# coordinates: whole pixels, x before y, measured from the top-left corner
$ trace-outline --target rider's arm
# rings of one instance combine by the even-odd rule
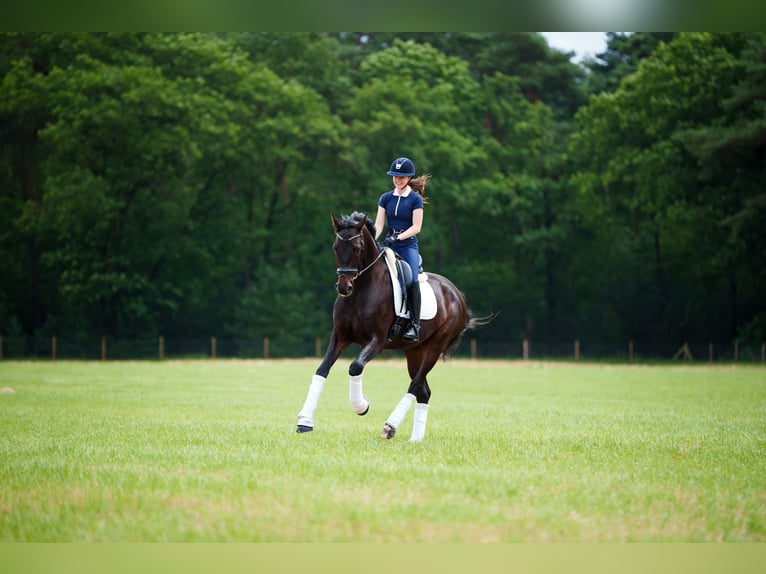
[[[377,239],[382,234],[386,219],[386,211],[384,207],[378,206],[375,223],[376,236],[375,239]]]
[[[399,234],[398,238],[401,240],[407,239],[416,235],[421,231],[423,219],[423,214],[424,212],[423,208],[419,208],[412,211],[412,225],[406,230]]]

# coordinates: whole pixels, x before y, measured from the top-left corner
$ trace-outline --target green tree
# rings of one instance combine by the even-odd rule
[[[31,333],[43,327],[47,319],[55,287],[46,277],[41,261],[45,246],[38,241],[35,222],[42,205],[46,175],[45,160],[50,153],[40,141],[39,133],[53,116],[48,76],[52,69],[70,60],[92,43],[90,36],[70,34],[42,34],[2,33],[0,39],[0,157],[3,166],[0,182],[0,256],[3,272],[0,276],[0,324],[6,332],[19,331]]]
[[[731,92],[721,103],[720,113],[709,117],[705,125],[681,130],[677,135],[695,157],[705,203],[714,215],[713,226],[719,230],[716,263],[709,270],[711,277],[719,276],[728,282],[730,328],[729,333],[746,343],[759,344],[766,340],[766,308],[762,295],[766,287],[766,234],[762,223],[766,216],[766,194],[763,187],[766,150],[766,33],[718,35],[715,40],[740,56],[736,69],[736,79]]]
[[[19,267],[27,282],[41,285],[41,306],[48,316],[24,325],[24,331],[69,329],[93,336],[93,330],[125,337],[158,334],[209,334],[232,324],[233,333],[249,329],[292,330],[295,324],[237,325],[237,306],[268,266],[280,267],[287,257],[298,256],[297,267],[308,277],[312,271],[300,265],[312,255],[295,247],[303,230],[289,208],[306,200],[297,210],[301,216],[323,201],[319,185],[327,172],[319,158],[334,151],[339,127],[319,94],[293,81],[284,81],[268,69],[253,62],[231,42],[211,34],[72,34],[35,37],[37,52],[27,53],[28,37],[3,38],[18,41],[18,50],[7,49],[4,116],[16,118],[13,128],[33,141],[40,166],[33,184],[24,179],[32,170],[14,170],[12,184],[28,196],[10,216],[15,225],[9,245],[26,237],[41,254],[32,260],[40,265],[39,281]],[[6,138],[2,156],[9,161],[22,154]],[[19,119],[35,116],[30,128]],[[2,299],[17,301],[13,294]]]
[[[585,83],[585,91],[589,94],[595,94],[603,92],[613,92],[617,89],[622,78],[635,72],[640,61],[650,56],[661,43],[670,43],[676,36],[677,32],[642,32],[628,33],[606,32],[607,42],[606,50],[592,58],[588,58],[582,63],[588,71]]]
[[[571,55],[550,48],[544,38],[538,32],[377,32],[373,33],[341,34],[341,41],[352,50],[353,57],[359,58],[387,50],[400,42],[410,42],[430,46],[440,54],[467,63],[471,74],[475,81],[483,83],[484,78],[491,78],[497,73],[518,78],[520,88],[530,102],[542,101],[552,108],[558,119],[570,119],[578,107],[585,103],[585,95],[580,85],[586,74],[581,67],[570,62]],[[396,70],[388,70],[393,74]]]
[[[389,162],[394,158],[404,155],[414,159],[418,173],[433,173],[431,202],[426,209],[426,229],[421,240],[421,251],[429,265],[437,269],[443,265],[449,251],[458,247],[454,235],[457,212],[456,197],[465,191],[466,179],[479,169],[487,155],[481,146],[483,134],[480,85],[471,77],[466,63],[443,55],[429,45],[396,41],[392,47],[369,56],[360,67],[362,82],[356,91],[345,114],[349,119],[350,157],[360,183],[358,192],[351,197],[367,206],[364,210],[375,213],[378,196],[390,186],[390,179],[384,175]]]
[[[492,300],[496,310],[505,308],[510,311],[491,330],[497,338],[530,336],[548,340],[560,338],[566,329],[564,316],[560,312],[561,290],[559,284],[560,255],[566,232],[567,198],[559,177],[563,158],[561,144],[566,140],[551,108],[541,102],[528,102],[518,79],[499,74],[484,80],[484,91],[490,135],[483,144],[491,159],[482,171],[474,175],[468,192],[459,197],[461,211],[473,215],[461,221],[467,275],[463,278],[469,285],[481,281],[480,291],[485,299],[487,293],[496,292]]]
[[[333,112],[337,112],[347,101],[351,93],[354,79],[354,72],[343,58],[343,51],[337,38],[327,33],[283,32],[259,32],[257,33],[232,33],[222,34],[226,38],[230,38],[247,54],[250,61],[254,63],[263,64],[285,81],[295,81],[319,94]]]
[[[676,135],[722,114],[722,106],[739,74],[736,57],[709,34],[682,34],[672,43],[660,46],[652,56],[641,61],[635,74],[625,77],[616,92],[592,97],[589,106],[577,114],[579,128],[569,151],[582,169],[573,177],[580,194],[580,202],[602,217],[598,222],[591,217],[590,224],[604,226],[596,232],[602,244],[610,246],[601,261],[601,279],[595,283],[604,287],[595,296],[610,303],[603,319],[616,314],[625,336],[654,344],[669,343],[693,336],[713,336],[708,322],[699,322],[699,310],[715,311],[700,301],[708,293],[693,282],[703,278],[713,281],[722,270],[714,265],[715,256],[702,260],[690,258],[693,252],[721,253],[715,211],[705,200],[706,194],[699,184],[697,163]]]
[[[56,282],[65,316],[85,319],[104,334],[130,336],[159,331],[159,326],[176,311],[183,297],[185,278],[198,270],[188,264],[194,251],[187,234],[188,216],[199,189],[189,175],[200,153],[197,143],[198,120],[211,101],[196,95],[192,84],[169,80],[156,67],[110,65],[80,53],[75,66],[53,69],[48,78],[54,117],[39,134],[51,153],[46,162],[45,196],[39,216],[40,236],[47,246],[45,260],[51,279]],[[49,328],[80,327],[60,323],[60,317]]]

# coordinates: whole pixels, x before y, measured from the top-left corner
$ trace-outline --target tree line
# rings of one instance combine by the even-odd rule
[[[410,156],[420,173],[432,174],[420,243],[426,269],[446,275],[462,289],[475,314],[500,313],[475,335],[482,340],[634,342],[638,347],[675,349],[684,341],[760,344],[766,339],[766,155],[766,35],[762,33],[609,33],[606,51],[577,65],[535,33],[1,33],[0,51],[0,336],[91,340],[95,335],[126,339],[211,337],[247,340],[312,341],[329,333],[335,280],[330,214],[375,213],[378,196],[392,186],[385,172],[393,157]]]

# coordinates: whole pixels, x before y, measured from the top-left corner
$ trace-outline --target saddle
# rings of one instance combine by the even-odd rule
[[[393,280],[397,282],[401,296],[401,303],[396,310],[398,316],[404,316],[410,311],[406,286],[411,283],[413,278],[413,271],[408,263],[391,249],[386,248],[386,257],[390,272]],[[420,265],[418,271],[419,275],[423,273],[422,264],[422,257],[418,256]]]
[[[392,282],[393,302],[396,318],[389,331],[388,338],[389,343],[400,334],[401,330],[407,326],[410,316],[410,312],[406,286],[411,281],[412,271],[407,262],[397,256],[393,250],[386,248],[385,259]],[[421,295],[421,307],[420,320],[431,320],[436,314],[436,298],[432,287],[428,282],[428,275],[422,271],[422,257],[418,271],[418,278]]]

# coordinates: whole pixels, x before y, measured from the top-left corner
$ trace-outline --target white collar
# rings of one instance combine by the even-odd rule
[[[401,197],[407,197],[412,191],[411,187],[408,184],[403,193],[400,194],[396,188],[394,188],[393,193],[394,196]]]

